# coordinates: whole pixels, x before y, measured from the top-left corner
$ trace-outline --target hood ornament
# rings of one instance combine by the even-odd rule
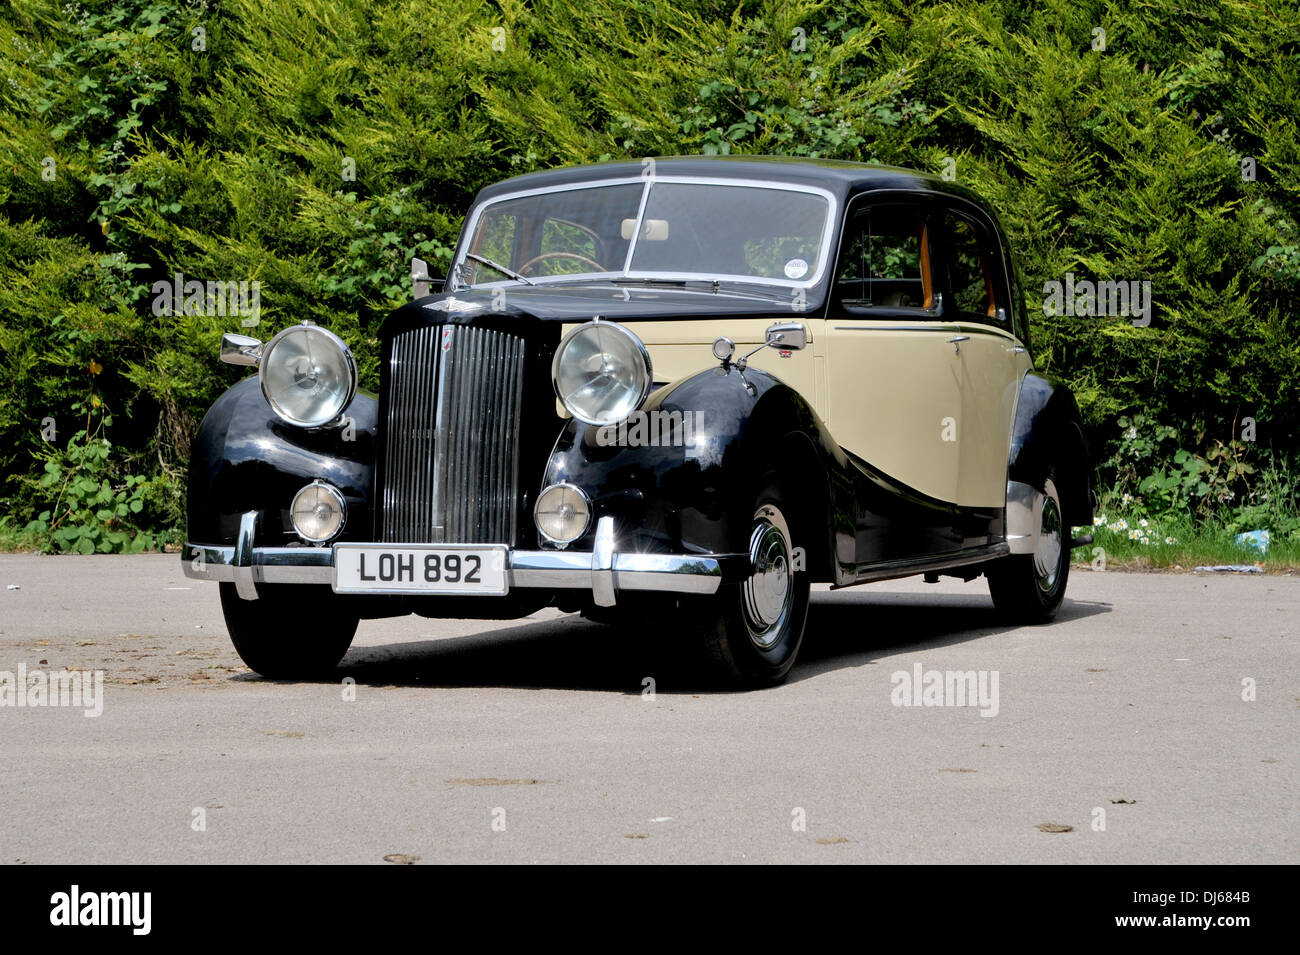
[[[450,313],[466,313],[484,310],[485,306],[481,303],[467,300],[458,299],[453,296],[423,305],[426,309]]]

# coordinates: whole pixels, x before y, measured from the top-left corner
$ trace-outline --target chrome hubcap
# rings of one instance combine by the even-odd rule
[[[791,549],[787,525],[779,510],[771,505],[764,505],[755,513],[755,523],[750,540],[751,575],[742,586],[744,617],[751,640],[761,649],[769,649],[776,643],[790,614],[793,594],[791,575]]]
[[[1063,530],[1058,495],[1053,482],[1048,480],[1044,488],[1043,501],[1040,516],[1040,530],[1034,554],[1035,575],[1039,588],[1046,593],[1053,589],[1057,579],[1063,542]]]

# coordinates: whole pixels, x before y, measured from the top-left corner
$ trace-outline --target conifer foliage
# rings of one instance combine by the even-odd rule
[[[478,188],[510,175],[566,164],[660,155],[765,153],[881,162],[946,175],[986,196],[1000,212],[1020,268],[1039,366],[1072,382],[1100,445],[1125,414],[1173,425],[1202,447],[1233,439],[1247,416],[1276,451],[1295,452],[1300,361],[1300,12],[1294,2],[956,0],[952,2],[569,0],[291,0],[9,0],[0,15],[0,511],[45,533],[102,523],[101,533],[59,538],[62,549],[115,551],[178,533],[188,444],[206,407],[234,378],[214,357],[221,333],[242,330],[264,337],[305,317],[333,329],[354,347],[366,386],[377,386],[378,328],[386,312],[409,297],[408,261],[415,254],[444,269],[464,211]],[[1151,321],[1044,313],[1045,284],[1067,279],[1150,283]],[[257,308],[212,308],[209,286],[256,282]],[[202,284],[205,309],[164,308],[158,282]]]

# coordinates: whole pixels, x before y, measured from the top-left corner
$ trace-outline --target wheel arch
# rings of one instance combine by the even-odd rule
[[[1064,520],[1068,526],[1090,526],[1093,518],[1093,489],[1091,457],[1077,404],[1068,386],[1054,378],[1031,370],[1022,381],[1016,409],[1008,467],[1008,479],[1041,488],[1049,467],[1055,467]]]
[[[760,481],[765,474],[775,471],[792,501],[787,502],[792,513],[788,517],[800,531],[796,536],[805,542],[805,568],[814,581],[834,581],[833,484],[831,477],[843,455],[812,408],[798,392],[779,382],[760,396],[744,436],[753,465],[754,476]],[[750,499],[760,489],[755,486],[750,490]]]

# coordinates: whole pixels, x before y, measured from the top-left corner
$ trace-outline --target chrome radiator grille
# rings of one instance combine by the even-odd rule
[[[525,350],[523,338],[489,329],[448,325],[407,331],[396,337],[392,346],[388,383],[385,455],[380,496],[382,541],[401,543],[513,543],[515,538],[519,464],[519,437]]]

